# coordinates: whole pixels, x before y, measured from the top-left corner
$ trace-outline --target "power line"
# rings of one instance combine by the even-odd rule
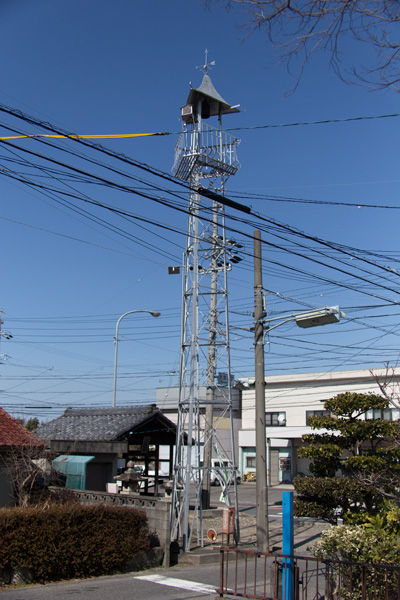
[[[340,201],[330,201],[310,199],[281,196],[277,196],[266,194],[262,195],[236,191],[230,191],[230,196],[247,200],[264,200],[273,202],[292,203],[320,205],[335,206],[345,206],[359,209],[362,208],[387,209],[396,210],[400,210],[400,205],[385,205],[379,204],[353,203]]]
[[[301,236],[315,243],[322,244],[336,251],[341,252],[353,257],[356,250],[308,235],[287,225],[282,224],[272,220],[259,214],[254,214],[250,208],[210,191],[202,188],[201,192],[210,199],[217,200],[223,204],[248,214],[252,214],[257,220],[265,221],[278,227],[283,228],[292,235]],[[137,194],[154,201],[184,213],[187,214],[187,210],[164,199],[157,198],[152,195],[124,185],[119,183],[113,182],[106,178],[92,173],[87,172],[39,153],[18,147],[17,148],[21,151],[25,152],[43,160],[50,161],[65,169],[71,170],[80,176],[88,177],[101,185],[105,185],[131,193]],[[159,177],[166,179],[189,189],[186,184],[159,170],[104,148],[98,145],[90,144],[81,140],[73,138],[73,141],[78,142],[114,157],[145,170]],[[308,276],[322,280],[334,285],[343,287],[367,294],[366,290],[328,279],[319,277],[314,274],[309,273]],[[3,110],[36,125],[44,126],[46,129],[54,130],[54,128],[48,124],[44,124],[21,113],[11,110]],[[280,251],[289,252],[294,255],[311,260],[316,263],[323,264],[314,258],[311,258],[287,248],[270,243],[270,246]],[[357,258],[374,266],[392,274],[393,270],[387,268],[377,264],[365,258],[365,254],[371,256],[375,254],[363,252],[363,256],[359,256],[362,251],[358,251]],[[353,273],[338,268],[333,265],[324,264],[323,267],[333,268],[352,277],[370,284],[370,281]],[[100,206],[118,214],[128,216],[128,213],[115,207],[111,207],[95,201],[93,202],[96,206]],[[281,264],[276,261],[269,261],[270,263],[296,272],[296,269],[285,264]],[[107,165],[102,165],[107,169],[126,176],[126,174]],[[398,290],[377,284],[384,289],[397,293]],[[84,159],[99,165],[98,161],[95,162],[87,157],[80,157]],[[241,218],[240,221],[242,225],[244,221],[249,225],[254,225],[250,221],[246,221]],[[388,301],[390,300],[374,294],[368,294]],[[243,235],[242,231],[237,230],[230,228],[231,231],[235,231]],[[304,276],[304,271],[297,270],[300,275]],[[230,216],[228,217],[234,220],[240,219]],[[50,144],[51,148],[56,146]],[[158,188],[152,184],[154,189]],[[86,203],[89,200],[83,199]]]
[[[273,128],[278,128],[317,125],[342,123],[400,117],[399,113],[390,114],[352,117],[308,121],[304,121],[274,124],[269,124],[250,126],[244,126],[232,128],[225,128],[221,131],[240,131]],[[0,137],[0,140],[4,140],[28,138],[47,138],[87,140],[88,139],[119,139],[141,137],[176,135],[181,131],[173,132],[159,132],[141,133],[119,134],[62,134],[58,135],[44,134],[31,134],[12,136],[6,136]]]
[[[368,116],[349,117],[340,119],[328,119],[313,121],[294,122],[277,124],[269,124],[225,129],[225,131],[254,130],[258,129],[277,128],[304,126],[328,124],[342,123],[359,121],[370,120],[382,119],[389,118],[395,118],[400,116],[400,113],[389,114]]]

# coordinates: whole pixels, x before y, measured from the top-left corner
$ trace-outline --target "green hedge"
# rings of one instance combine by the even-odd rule
[[[125,564],[137,554],[149,548],[149,534],[145,513],[139,510],[121,507],[87,506],[72,503],[61,505],[51,505],[47,508],[0,508],[0,569],[15,571],[25,568],[30,570],[33,581],[42,582],[107,574],[123,569]]]
[[[325,477],[296,477],[293,481],[294,487],[297,494],[294,504],[294,516],[315,517],[323,519],[331,523],[336,523],[338,517],[345,518],[347,514],[352,513],[365,512],[365,503],[373,504],[376,499],[371,489],[365,488],[353,480],[346,477],[335,478]]]

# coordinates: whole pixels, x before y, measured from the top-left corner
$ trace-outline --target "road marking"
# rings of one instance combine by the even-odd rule
[[[144,580],[159,584],[204,594],[215,594],[217,591],[216,587],[211,585],[189,581],[176,578],[168,577],[162,575],[155,574],[151,575],[138,576],[134,578],[137,579]]]

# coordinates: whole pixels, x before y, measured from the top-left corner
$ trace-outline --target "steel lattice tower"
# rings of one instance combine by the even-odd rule
[[[239,141],[233,136],[222,131],[222,115],[239,112],[237,107],[230,106],[216,91],[208,74],[208,64],[203,67],[204,76],[199,89],[191,88],[186,104],[181,110],[183,128],[176,145],[173,172],[177,178],[190,182],[187,241],[183,264],[183,285],[179,395],[176,451],[174,465],[174,482],[172,496],[171,540],[180,539],[184,551],[189,551],[193,532],[197,529],[197,540],[202,543],[202,508],[208,508],[211,464],[211,456],[229,460],[229,466],[217,472],[227,506],[234,505],[236,509],[236,532],[239,536],[237,505],[237,469],[233,430],[228,308],[227,274],[232,263],[241,260],[234,254],[238,245],[232,240],[226,240],[224,206],[222,202],[226,180],[238,170],[237,149]],[[218,424],[229,422],[230,435],[221,440],[218,435]],[[214,128],[203,121],[211,117],[217,117],[219,128]],[[226,374],[225,381],[216,381],[217,367]],[[204,464],[200,463],[203,450]]]

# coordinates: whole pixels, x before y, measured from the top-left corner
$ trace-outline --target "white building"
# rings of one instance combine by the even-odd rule
[[[231,424],[230,419],[226,413],[226,400],[227,390],[223,387],[217,387],[214,392],[213,417],[213,425],[221,447],[225,450],[225,454],[226,458],[232,459],[231,452]],[[173,423],[177,423],[178,415],[179,387],[172,387],[170,388],[156,388],[156,405]],[[238,454],[238,433],[242,427],[241,422],[241,390],[231,388],[232,413],[236,462]],[[200,424],[200,429],[204,430],[205,416],[206,387],[202,385],[199,389],[199,396],[200,412],[199,416]],[[203,461],[203,446],[199,447],[200,455],[200,461]],[[214,450],[212,455],[216,457]]]
[[[273,485],[284,482],[290,482],[296,474],[308,474],[308,459],[297,458],[297,450],[301,444],[302,435],[313,431],[306,423],[309,417],[323,414],[325,401],[343,392],[375,393],[382,394],[378,384],[386,382],[389,391],[397,388],[397,381],[400,376],[400,368],[396,368],[389,373],[384,369],[342,371],[325,373],[313,373],[266,377],[265,398],[266,431],[267,441],[267,466],[269,483]],[[238,465],[242,473],[255,471],[256,444],[255,439],[255,399],[254,378],[239,378],[243,386],[242,397],[242,427],[238,433],[239,458]],[[394,405],[381,415],[369,415],[373,418],[379,417],[391,420],[400,420],[400,411]]]

